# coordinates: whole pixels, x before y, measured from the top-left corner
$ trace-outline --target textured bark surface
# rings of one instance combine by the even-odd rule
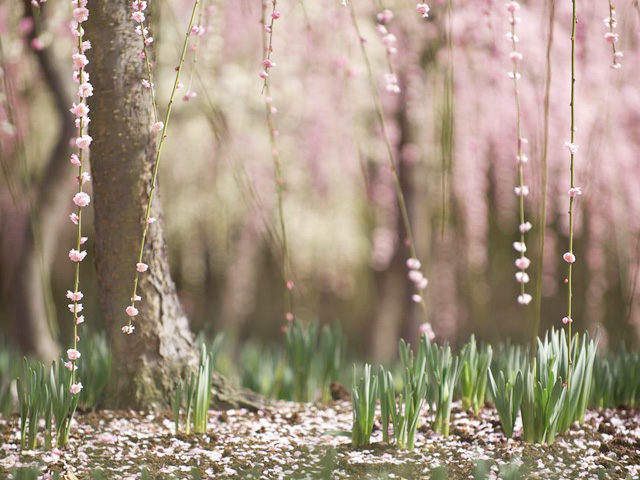
[[[124,335],[120,330],[127,320],[125,308],[130,301],[146,202],[150,192],[155,143],[150,133],[152,114],[149,92],[141,86],[141,79],[145,78],[144,63],[139,57],[141,38],[135,34],[128,0],[97,0],[92,3],[87,32],[93,46],[89,52],[91,81],[94,87],[94,95],[89,99],[92,121],[89,134],[93,137],[90,158],[94,195],[96,261],[101,301],[106,325],[110,334],[113,357],[112,375],[107,396],[107,407],[144,409],[165,406],[174,382],[185,368],[196,364],[197,354],[187,320],[180,305],[170,274],[159,197],[155,198],[152,213],[158,220],[149,230],[144,260],[150,270],[142,276],[139,291],[142,297],[133,335]],[[183,159],[165,159],[165,161],[183,161]]]

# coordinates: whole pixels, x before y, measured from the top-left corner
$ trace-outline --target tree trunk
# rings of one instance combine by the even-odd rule
[[[398,241],[393,257],[385,270],[377,273],[375,278],[376,288],[375,314],[372,327],[371,353],[379,360],[390,360],[396,356],[398,342],[401,337],[406,337],[411,340],[413,315],[417,306],[411,299],[413,288],[407,277],[406,261],[410,256],[410,252],[404,240],[407,236],[401,215],[398,211],[398,217],[396,227],[398,234]],[[396,147],[396,162],[399,172],[399,178],[410,220],[414,226],[415,198],[416,194],[412,177],[415,171],[414,165],[405,159],[405,148],[413,142],[410,121],[405,107],[406,93],[406,82],[405,75],[400,75],[400,82],[403,86],[401,95],[398,101],[399,106],[395,117],[400,133]],[[412,329],[417,332],[417,327]],[[396,209],[398,204],[396,199]]]
[[[144,60],[140,58],[141,38],[135,34],[131,17],[130,0],[96,0],[91,5],[91,14],[87,27],[87,37],[93,46],[89,52],[89,67],[94,93],[90,99],[91,117],[90,134],[93,138],[91,149],[91,168],[93,181],[95,222],[95,246],[98,281],[105,322],[110,335],[113,358],[112,375],[108,389],[107,404],[108,408],[126,408],[145,409],[164,406],[168,403],[168,394],[179,374],[197,362],[197,353],[187,319],[180,305],[170,273],[159,197],[156,193],[151,215],[159,220],[148,231],[144,262],[150,266],[148,272],[142,275],[139,290],[142,297],[133,335],[124,335],[121,330],[128,320],[124,310],[130,301],[144,217],[144,211],[150,190],[156,137],[151,135],[152,109],[148,91],[141,86],[141,79],[145,78]]]

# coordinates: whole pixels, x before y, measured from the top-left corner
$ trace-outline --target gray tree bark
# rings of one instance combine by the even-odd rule
[[[180,305],[167,260],[165,235],[159,198],[157,192],[151,214],[159,220],[148,231],[144,261],[150,266],[148,272],[142,275],[139,290],[142,297],[133,335],[125,335],[120,331],[128,319],[124,311],[131,298],[138,249],[144,220],[144,211],[150,190],[156,137],[151,135],[152,109],[149,92],[141,86],[141,79],[145,78],[144,60],[138,56],[143,42],[135,33],[131,17],[130,0],[95,0],[91,6],[91,13],[86,30],[93,47],[89,52],[89,71],[95,94],[89,99],[91,114],[90,134],[93,138],[90,161],[93,182],[95,222],[95,248],[100,297],[106,325],[110,334],[113,359],[112,373],[107,396],[107,407],[145,409],[166,406],[169,393],[180,373],[197,362],[197,353],[187,319]]]

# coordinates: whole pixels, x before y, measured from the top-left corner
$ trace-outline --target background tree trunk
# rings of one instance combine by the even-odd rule
[[[150,270],[142,276],[139,292],[142,297],[133,335],[124,335],[120,330],[127,320],[124,310],[131,296],[145,207],[150,189],[156,138],[151,136],[152,110],[149,93],[140,83],[145,76],[144,62],[139,56],[142,40],[134,32],[129,0],[96,0],[92,5],[87,31],[93,47],[89,52],[89,70],[95,94],[90,98],[91,117],[90,134],[93,138],[90,158],[94,192],[93,203],[95,215],[95,247],[100,296],[114,360],[106,403],[109,408],[127,408],[144,409],[166,405],[169,391],[180,372],[197,361],[197,353],[186,317],[181,307],[170,275],[159,197],[155,198],[152,213],[158,220],[149,230],[144,260]]]
[[[66,207],[71,207],[72,188],[71,173],[68,160],[70,152],[69,141],[74,134],[74,122],[69,110],[72,100],[67,87],[68,80],[57,64],[52,48],[48,47],[41,49],[32,49],[44,81],[51,93],[60,127],[56,143],[44,168],[41,179],[31,192],[24,193],[31,196],[32,212],[25,208],[23,226],[20,236],[20,246],[17,250],[18,255],[8,259],[7,276],[3,279],[5,294],[9,304],[16,338],[22,352],[34,355],[44,361],[57,360],[60,350],[49,326],[57,327],[53,302],[50,296],[50,269],[55,256],[61,253],[58,248],[61,227],[68,223],[64,212]],[[39,22],[34,22],[34,28],[27,34],[27,45],[41,34]],[[24,0],[24,19],[31,19],[35,16],[30,0]],[[47,10],[47,4],[41,6],[43,16]]]

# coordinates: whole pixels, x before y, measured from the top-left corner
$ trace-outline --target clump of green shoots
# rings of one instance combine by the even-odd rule
[[[508,342],[506,343],[501,343],[497,348],[493,356],[491,368],[493,372],[503,372],[507,381],[514,381],[518,372],[525,372],[529,364],[529,348],[525,347]]]
[[[15,370],[14,353],[11,349],[4,345],[2,345],[0,351],[0,414],[7,415],[11,413],[14,407],[14,404],[11,391],[13,381],[16,374]]]
[[[395,386],[392,374],[381,366],[379,372],[380,400],[383,435],[383,440],[389,442],[389,422],[393,422],[393,436],[398,447],[402,449],[414,450],[415,444],[415,436],[419,423],[421,409],[427,392],[426,358],[424,349],[419,349],[417,357],[404,340],[400,340],[399,346],[403,369],[403,386],[402,393],[396,398]]]
[[[246,343],[242,348],[240,355],[241,370],[240,375],[240,381],[242,386],[258,393],[266,398],[273,398],[289,400],[293,400],[293,381],[291,369],[288,367],[285,354],[279,349],[260,347],[252,343]]]
[[[107,385],[111,369],[111,354],[107,340],[104,334],[94,335],[89,337],[86,350],[83,354],[83,388],[80,394],[80,407],[86,410],[97,406]]]
[[[309,401],[310,395],[310,390],[312,363],[315,355],[318,336],[318,324],[314,322],[304,325],[298,320],[293,320],[285,332],[286,350],[293,373],[293,397],[295,401],[304,402]]]
[[[46,381],[44,364],[38,362],[32,367],[26,358],[24,358],[22,377],[17,379],[17,387],[20,415],[21,448],[32,450],[37,447],[38,422],[45,409],[45,405],[48,398],[48,386]]]
[[[63,362],[57,363],[52,362],[49,378],[49,387],[51,403],[51,410],[55,419],[56,443],[56,447],[63,447],[68,443],[72,419],[77,407],[80,396],[69,391],[73,380],[72,372],[65,367]]]
[[[597,356],[594,362],[594,379],[592,389],[592,404],[598,408],[615,408],[622,405],[633,408],[640,404],[640,352],[629,352],[623,343],[620,349],[616,354],[610,354],[606,356]]]
[[[449,435],[451,409],[455,391],[461,370],[466,358],[461,359],[454,353],[448,343],[442,346],[431,343],[427,336],[423,335],[421,341],[421,348],[424,349],[427,365],[428,381],[427,398],[430,408],[435,408],[435,416],[432,430],[445,436]]]
[[[52,445],[52,417],[55,421],[56,441],[56,447],[63,447],[68,443],[71,424],[72,419],[77,407],[79,396],[70,392],[70,387],[72,383],[72,373],[61,363],[53,362],[48,376],[43,363],[38,362],[32,364],[24,357],[23,364],[23,373],[17,380],[17,387],[20,415],[21,449],[35,449],[38,445],[37,437],[40,418],[44,418],[44,449],[50,449]]]
[[[559,431],[566,432],[573,422],[583,423],[591,394],[593,382],[593,368],[597,351],[599,336],[598,332],[594,339],[590,339],[589,335],[586,331],[581,337],[576,333],[573,338],[571,356],[572,361],[571,374],[571,382],[568,386],[567,397],[567,401],[560,419],[559,427]],[[560,331],[564,334],[564,330]]]
[[[514,379],[506,378],[504,372],[500,371],[496,381],[490,369],[488,373],[490,391],[497,411],[499,416],[501,425],[505,434],[508,438],[512,438],[515,423],[520,409],[523,393],[523,379],[522,374],[519,370]]]
[[[493,353],[491,345],[486,345],[478,349],[475,338],[472,334],[470,341],[465,346],[462,351],[462,355],[465,359],[462,368],[460,376],[460,390],[463,408],[468,410],[470,407],[476,415],[479,414],[484,404],[487,384],[487,374],[490,367]]]
[[[353,426],[351,434],[352,442],[352,446],[359,447],[369,445],[374,423],[378,385],[378,378],[371,370],[371,365],[367,364],[364,367],[363,375],[358,379],[356,366],[354,364],[353,375],[352,400],[353,414]]]
[[[346,356],[346,340],[338,324],[331,325],[324,325],[321,330],[319,349],[321,370],[319,375],[322,392],[322,399],[325,403],[330,400],[330,385],[331,381],[337,378],[344,364]]]
[[[212,351],[208,353],[204,342],[201,346],[201,356],[197,376],[193,371],[188,377],[183,380],[178,380],[175,385],[172,403],[172,409],[175,429],[175,433],[179,434],[180,418],[180,410],[184,406],[185,418],[185,432],[188,436],[191,432],[191,426],[193,423],[193,432],[197,434],[206,432],[208,420],[208,413],[211,401],[211,389],[213,376],[214,362],[214,356]]]
[[[567,390],[563,384],[563,379],[557,375],[558,365],[554,357],[545,362],[538,351],[538,358],[533,361],[525,375],[523,385],[523,395],[521,406],[524,440],[528,442],[539,443],[550,445],[554,443],[556,434],[558,430],[560,417],[564,408]]]

